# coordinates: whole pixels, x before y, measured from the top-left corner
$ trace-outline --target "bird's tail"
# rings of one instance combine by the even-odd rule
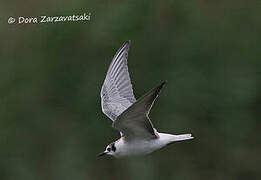
[[[173,139],[172,137],[173,142],[178,141],[180,141],[192,139],[195,137],[192,137],[192,134],[182,134],[180,135],[173,135]]]

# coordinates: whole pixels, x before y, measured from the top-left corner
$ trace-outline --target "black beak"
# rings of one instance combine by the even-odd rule
[[[99,157],[103,156],[107,154],[107,152],[103,152],[99,154],[98,153],[98,157]]]

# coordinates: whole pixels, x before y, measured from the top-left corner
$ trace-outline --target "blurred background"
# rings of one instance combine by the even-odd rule
[[[176,0],[162,1],[102,1],[78,0],[72,1],[47,0],[43,1],[13,1],[1,2],[0,9],[0,145],[0,180],[72,180],[98,180],[102,179],[117,180],[157,179],[196,180],[222,180],[226,179],[245,180],[261,180],[261,132],[260,112],[261,100],[261,45],[260,0],[246,1],[242,0],[218,1],[195,0],[189,1]],[[111,121],[101,111],[99,93],[108,67],[115,52],[127,39],[132,41],[129,56],[129,69],[134,89],[135,97],[139,97],[164,80],[168,81],[150,114],[153,123],[159,132],[182,133],[193,133],[195,140],[173,144],[152,154],[141,157],[122,159],[116,159],[111,157],[97,158],[97,154],[104,150],[105,146],[119,137],[119,133],[111,127]],[[91,21],[36,24],[8,24],[7,19],[11,16],[38,17],[42,15],[50,16],[79,14],[91,12]]]

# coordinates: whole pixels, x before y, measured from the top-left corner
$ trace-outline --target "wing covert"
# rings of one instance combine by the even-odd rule
[[[133,139],[151,139],[156,138],[158,137],[156,131],[153,126],[148,116],[151,109],[153,105],[155,100],[158,96],[161,90],[165,83],[165,81],[158,86],[149,91],[149,92],[140,98],[132,105],[125,111],[114,121],[112,126],[119,131],[122,132],[127,140],[130,141]]]

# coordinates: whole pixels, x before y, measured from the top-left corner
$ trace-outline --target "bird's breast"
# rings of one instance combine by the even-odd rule
[[[127,142],[122,140],[121,143],[117,149],[118,153],[116,154],[119,156],[135,156],[147,154],[152,152],[162,147],[162,146],[158,141],[160,140],[156,139],[155,140],[143,141]]]

